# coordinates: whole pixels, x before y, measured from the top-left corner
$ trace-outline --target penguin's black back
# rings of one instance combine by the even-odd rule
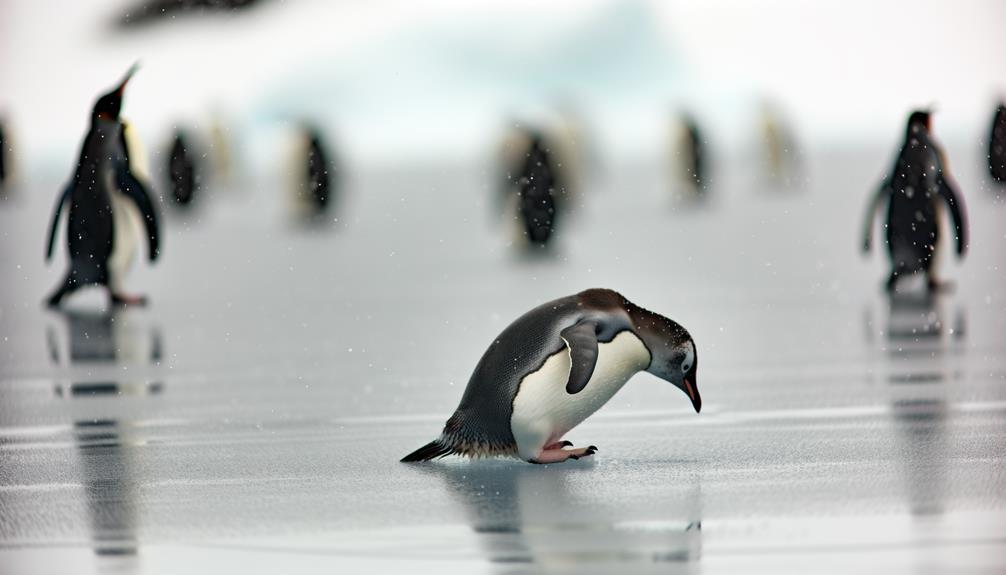
[[[886,232],[889,252],[896,267],[908,271],[916,271],[928,268],[939,238],[939,229],[937,217],[941,168],[940,152],[934,143],[924,134],[910,134],[899,155],[891,182],[892,192],[888,209]]]
[[[111,202],[111,186],[116,185],[115,160],[122,157],[121,142],[118,132],[121,128],[118,123],[100,121],[93,125],[85,138],[74,177],[70,200],[67,240],[71,264],[71,271],[76,282],[83,285],[94,283],[107,283],[107,261],[113,249],[114,223]]]
[[[310,198],[319,211],[324,210],[329,202],[331,190],[331,179],[330,179],[328,158],[320,139],[316,134],[310,137],[307,158],[307,191]]]
[[[523,167],[519,184],[520,203],[519,207],[528,240],[533,244],[544,245],[548,242],[554,230],[556,215],[555,183],[556,185],[555,171],[550,154],[543,146],[532,144]]]
[[[992,178],[1001,183],[1006,183],[1006,105],[1000,104],[993,118],[989,144],[989,168]]]

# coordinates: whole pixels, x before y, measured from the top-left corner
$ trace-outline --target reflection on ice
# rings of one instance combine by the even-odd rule
[[[701,558],[702,541],[701,492],[698,476],[692,476],[693,485],[684,491],[681,501],[669,503],[675,515],[658,518],[631,518],[606,502],[594,500],[589,493],[570,486],[572,478],[589,481],[589,475],[598,471],[589,460],[562,466],[534,466],[508,461],[442,462],[414,467],[425,475],[439,476],[452,498],[459,502],[489,561],[501,564],[525,563],[531,565],[534,572],[568,572],[599,571],[622,568],[627,564],[641,564],[671,561],[695,562]],[[661,502],[661,508],[668,508],[668,502]]]
[[[62,337],[56,334],[60,331],[52,324],[47,326],[46,339],[53,364],[66,364],[72,373],[68,395],[61,384],[56,385],[57,396],[68,396],[73,401],[92,401],[100,399],[115,402],[123,394],[160,394],[163,387],[161,382],[130,375],[123,368],[158,364],[162,357],[161,333],[157,326],[146,326],[137,321],[137,312],[114,308],[110,311],[62,310],[56,312],[63,321]],[[114,418],[87,418],[74,421],[72,438],[77,451],[87,510],[91,527],[94,553],[99,556],[132,556],[138,553],[137,486],[133,471],[135,443],[129,439],[130,422]],[[98,368],[103,366],[115,368],[108,371],[109,378],[96,380],[87,373],[79,371],[81,367]]]

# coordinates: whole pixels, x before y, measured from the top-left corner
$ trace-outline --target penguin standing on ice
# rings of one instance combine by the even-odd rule
[[[679,133],[677,139],[677,148],[678,170],[680,178],[688,187],[694,196],[704,196],[706,181],[706,155],[704,138],[696,121],[690,114],[684,114],[680,119]]]
[[[953,221],[958,257],[964,257],[968,244],[968,232],[962,198],[948,179],[949,175],[944,167],[944,154],[930,136],[931,128],[929,111],[915,111],[909,117],[905,143],[901,149],[891,175],[883,182],[868,209],[863,246],[864,253],[870,251],[874,216],[882,204],[887,201],[886,237],[892,270],[886,285],[888,291],[893,292],[900,277],[924,271],[927,278],[927,288],[931,291],[938,289],[939,285],[933,264],[939,243],[938,197],[947,203]]]
[[[0,117],[0,189],[3,188],[6,182],[8,169],[6,160],[8,143],[4,131],[3,117]]]
[[[119,115],[124,89],[137,68],[133,66],[117,88],[99,98],[93,108],[90,128],[85,138],[74,176],[57,200],[50,228],[46,259],[51,260],[61,214],[64,204],[70,203],[67,230],[67,242],[69,254],[69,269],[62,283],[48,299],[48,306],[58,306],[64,297],[82,287],[98,284],[107,288],[112,304],[144,304],[146,298],[126,295],[121,290],[121,280],[134,260],[141,219],[148,242],[150,260],[154,261],[159,254],[158,221],[150,195],[145,186],[131,173]]]
[[[317,220],[330,209],[335,200],[336,170],[323,136],[320,130],[310,124],[304,123],[296,135],[292,156],[291,207],[294,216],[305,221]]]
[[[677,386],[688,395],[696,412],[702,408],[697,386],[697,358],[695,345],[689,333],[674,321],[634,305],[614,290],[593,289],[543,304],[518,318],[494,340],[474,370],[457,410],[447,422],[440,437],[403,458],[403,462],[425,461],[456,453],[471,457],[509,455],[534,463],[556,463],[595,454],[596,447],[575,448],[562,437],[608,401],[635,373],[645,370]]]
[[[185,136],[181,131],[177,131],[175,135],[169,155],[169,162],[168,171],[173,198],[179,205],[186,206],[191,203],[198,188],[198,181],[190,147]]]
[[[330,166],[328,156],[322,144],[321,136],[316,130],[310,130],[308,134],[308,145],[306,169],[306,192],[316,207],[318,212],[323,212],[329,204],[331,192]]]
[[[989,150],[988,154],[990,174],[994,180],[1002,184],[1006,184],[1006,104],[1000,103],[993,118],[989,142]]]

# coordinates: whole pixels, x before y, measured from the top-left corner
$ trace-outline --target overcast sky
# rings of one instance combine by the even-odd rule
[[[225,120],[235,135],[261,147],[284,121],[311,119],[336,135],[347,155],[362,162],[477,154],[496,138],[507,117],[529,120],[557,115],[556,109],[587,122],[606,153],[629,156],[660,146],[667,117],[676,109],[690,108],[724,146],[742,146],[751,140],[759,104],[766,96],[779,103],[801,138],[816,143],[889,140],[898,135],[909,107],[936,103],[939,109],[935,125],[944,139],[982,139],[996,99],[1006,92],[1006,33],[1006,2],[995,0],[930,1],[856,0],[840,2],[713,0],[689,2],[525,1],[498,2],[273,0],[243,15],[180,19],[130,31],[115,30],[111,24],[133,1],[3,0],[0,4],[0,111],[9,116],[28,162],[60,162],[79,145],[94,98],[113,84],[135,59],[144,63],[129,91],[124,110],[152,147],[161,142],[174,122],[203,127],[213,112]]]

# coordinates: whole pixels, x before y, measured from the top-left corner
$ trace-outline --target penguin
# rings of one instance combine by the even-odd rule
[[[908,119],[905,140],[891,174],[884,180],[868,208],[864,237],[863,250],[865,254],[871,249],[873,220],[882,203],[887,202],[886,237],[891,264],[891,272],[885,288],[890,292],[894,292],[898,280],[904,276],[924,271],[927,279],[927,289],[934,291],[940,288],[933,265],[935,253],[939,245],[938,198],[942,198],[949,208],[954,227],[958,258],[964,256],[968,246],[968,229],[962,198],[949,179],[949,174],[945,167],[943,151],[931,137],[931,120],[929,111],[913,111]]]
[[[705,191],[705,142],[697,122],[690,114],[684,114],[680,119],[680,131],[678,137],[678,170],[681,178],[688,186],[695,196],[703,196]]]
[[[331,207],[335,198],[335,168],[321,131],[308,123],[304,123],[295,137],[292,156],[291,205],[293,216],[305,222],[318,219]]]
[[[561,188],[551,154],[540,134],[535,133],[531,136],[528,151],[523,162],[517,182],[517,213],[523,225],[523,236],[527,241],[529,246],[545,247],[554,233],[557,213],[557,197]]]
[[[0,190],[4,187],[6,183],[8,173],[7,162],[6,160],[8,143],[5,135],[3,118],[0,118]]]
[[[989,142],[989,150],[988,154],[990,175],[997,183],[1006,184],[1006,103],[1000,103],[993,118]]]
[[[493,341],[475,368],[456,412],[449,418],[440,437],[404,457],[401,462],[427,461],[453,454],[475,457],[507,455],[532,463],[556,463],[593,455],[597,447],[574,448],[562,437],[608,401],[635,373],[644,370],[673,384],[687,394],[696,413],[702,408],[697,383],[697,350],[690,334],[679,323],[635,305],[611,289],[591,289],[546,303],[519,317]]]
[[[160,253],[158,220],[151,197],[146,187],[130,170],[128,155],[119,115],[125,87],[137,69],[135,64],[116,88],[100,97],[93,107],[90,128],[84,140],[74,176],[57,199],[49,230],[46,260],[51,260],[62,210],[66,202],[70,203],[67,228],[67,243],[69,254],[69,269],[62,283],[48,298],[47,303],[50,307],[58,306],[64,297],[82,287],[95,284],[104,286],[108,290],[112,304],[144,304],[144,297],[125,295],[121,290],[121,280],[133,261],[140,220],[144,224],[150,261],[154,262]]]
[[[762,147],[764,154],[765,182],[775,188],[781,186],[787,188],[799,180],[802,171],[799,160],[799,152],[795,135],[779,107],[768,99],[761,103],[760,120],[760,135]]]
[[[330,166],[327,152],[323,146],[320,133],[313,129],[308,132],[308,145],[306,167],[306,179],[307,187],[306,192],[319,213],[325,211],[330,201],[331,189]]]
[[[198,189],[198,179],[187,139],[181,131],[177,131],[175,135],[169,155],[169,162],[168,171],[173,198],[180,206],[186,206],[191,203]]]

